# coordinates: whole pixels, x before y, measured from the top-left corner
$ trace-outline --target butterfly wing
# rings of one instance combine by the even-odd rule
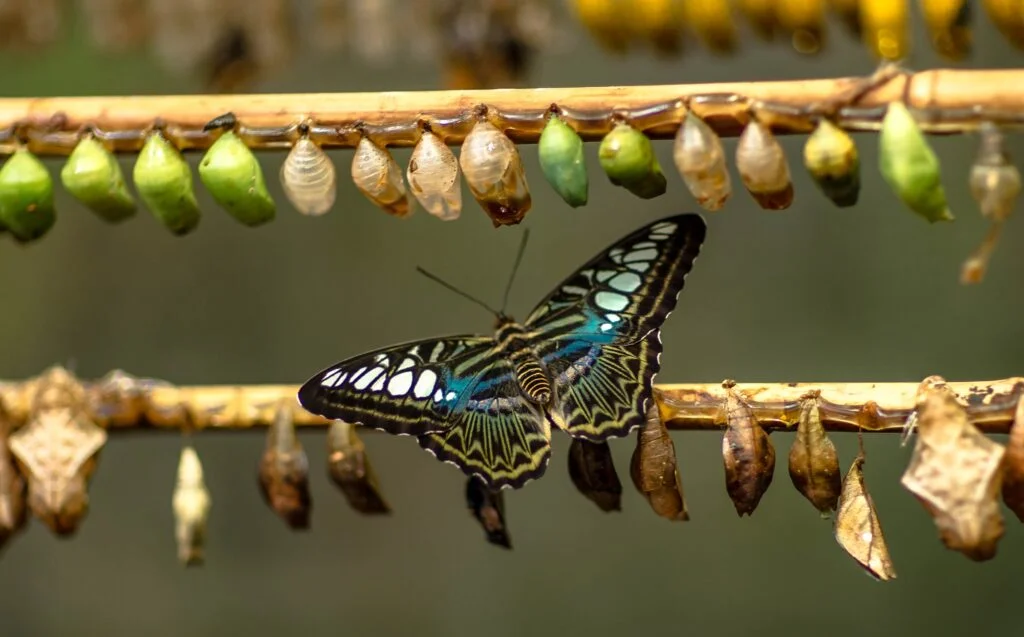
[[[306,410],[330,419],[359,424],[398,435],[421,435],[444,430],[480,371],[479,361],[495,347],[493,338],[465,335],[411,342],[374,351],[337,363],[312,377],[299,389],[298,400]]]
[[[513,364],[496,352],[466,394],[466,399],[448,421],[450,426],[443,431],[419,437],[420,445],[441,460],[456,465],[467,475],[479,477],[492,490],[509,487],[517,489],[530,480],[538,478],[545,472],[550,456],[550,426],[539,406],[527,400],[517,384]]]
[[[443,461],[454,464],[468,475],[477,475],[493,489],[509,486],[519,487],[544,473],[550,453],[550,428],[541,409],[526,400],[515,381],[514,370],[491,337],[459,336],[413,342],[378,350],[343,361],[318,373],[301,387],[298,396],[300,404],[310,412],[329,418],[383,430],[393,434],[418,436],[420,445]]]
[[[574,436],[597,442],[625,434],[643,423],[652,394],[654,378],[660,368],[660,327],[675,307],[686,277],[696,260],[707,229],[700,215],[684,214],[657,221],[616,242],[573,274],[537,306],[525,323],[533,340],[535,350],[551,375],[556,397],[550,413],[556,424]]]

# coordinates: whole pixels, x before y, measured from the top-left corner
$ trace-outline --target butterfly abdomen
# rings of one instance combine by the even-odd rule
[[[552,389],[547,373],[539,362],[531,356],[525,356],[515,364],[516,379],[525,396],[532,402],[542,405],[546,405],[551,401]]]

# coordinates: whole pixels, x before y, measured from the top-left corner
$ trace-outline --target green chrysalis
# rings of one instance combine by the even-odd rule
[[[54,204],[53,180],[45,165],[28,150],[21,147],[9,158],[0,171],[0,220],[18,242],[27,243],[40,238],[53,227],[56,220]]]
[[[860,188],[860,164],[858,151],[854,141],[850,135],[826,119],[822,119],[813,133],[809,136],[804,149],[804,161],[806,169],[825,195],[839,207],[849,207],[857,204]]]
[[[598,152],[600,163],[612,183],[625,188],[640,198],[649,199],[665,194],[667,187],[667,183],[655,154],[650,140],[641,132],[626,123],[618,123],[602,140]]]
[[[70,194],[94,213],[109,223],[116,223],[126,220],[135,214],[137,206],[127,187],[121,167],[112,153],[93,137],[87,136],[77,144],[61,171],[61,181]]]
[[[568,125],[554,113],[549,119],[542,132],[538,144],[539,161],[543,172],[548,182],[564,201],[574,208],[586,205],[588,198],[588,179],[583,150],[583,141],[573,128]]]
[[[255,227],[274,220],[276,207],[267,189],[259,162],[253,153],[233,131],[227,131],[213,143],[199,164],[200,179],[217,203],[244,225]]]
[[[150,135],[140,153],[133,172],[135,185],[143,201],[156,218],[161,221],[174,235],[184,235],[195,229],[200,221],[200,212],[194,193],[192,175],[188,164],[175,147],[159,131]]]
[[[950,211],[941,181],[939,160],[925,138],[913,116],[902,102],[894,102],[889,105],[883,121],[880,136],[880,172],[899,197],[910,209],[930,222],[949,221],[955,219]]]

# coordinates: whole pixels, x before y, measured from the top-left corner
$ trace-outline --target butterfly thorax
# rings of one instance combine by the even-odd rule
[[[549,405],[552,395],[552,388],[549,375],[532,348],[527,329],[509,317],[499,316],[495,337],[499,349],[513,364],[517,383],[524,396],[532,402],[541,405]]]

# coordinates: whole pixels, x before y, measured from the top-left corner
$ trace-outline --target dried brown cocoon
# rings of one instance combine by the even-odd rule
[[[0,549],[14,535],[23,528],[27,520],[26,495],[26,482],[19,472],[15,461],[8,446],[8,441],[12,425],[2,404],[0,404]]]
[[[1005,503],[1015,514],[1020,521],[1024,523],[1024,392],[1022,398],[1018,400],[1013,423],[1003,458],[1003,472],[1002,495]]]
[[[365,450],[365,446],[355,431],[355,426],[342,421],[333,421],[328,432],[328,473],[333,482],[341,489],[350,506],[358,512],[366,514],[389,514],[391,510],[381,493],[377,479]]]
[[[998,501],[1002,482],[1003,447],[985,436],[969,422],[966,410],[942,378],[933,375],[922,382],[917,395],[917,440],[910,463],[900,482],[918,499],[933,518],[945,545],[976,561],[985,561],[995,556],[998,542],[1004,534],[1005,528]]]
[[[308,480],[308,458],[296,435],[292,410],[293,399],[282,399],[268,432],[265,449],[258,466],[258,475],[261,495],[266,503],[293,529],[300,530],[309,528],[312,503]]]
[[[31,511],[57,535],[66,536],[73,534],[86,514],[89,506],[88,482],[96,466],[98,455],[107,439],[107,431],[89,420],[86,391],[78,380],[63,368],[56,366],[44,373],[36,382],[29,421],[9,438],[8,445],[28,483],[28,503]]]
[[[817,395],[806,397],[802,406],[801,414],[795,438],[789,454],[789,474],[794,485],[826,518],[831,511],[835,511],[842,486],[838,455],[835,447],[822,425]]]
[[[485,533],[485,537],[489,543],[509,549],[513,548],[505,520],[503,492],[490,490],[484,482],[475,476],[470,476],[467,481],[466,488],[466,501],[472,515],[479,522]]]
[[[607,442],[596,443],[575,437],[571,442],[568,454],[568,465],[570,478],[577,490],[594,503],[603,511],[608,512],[621,510],[621,484],[614,466],[612,454]]]
[[[686,504],[681,480],[678,470],[674,444],[668,431],[660,417],[657,404],[652,402],[647,414],[645,425],[637,431],[637,443],[631,458],[630,475],[636,489],[643,495],[657,515],[671,521],[686,521],[690,519]]]
[[[896,573],[890,557],[873,500],[867,490],[863,473],[865,458],[862,448],[853,462],[843,482],[834,525],[834,535],[838,544],[865,569],[868,574],[878,580],[884,581],[896,578]]]
[[[772,482],[775,465],[775,450],[765,431],[757,422],[751,409],[733,388],[734,383],[727,382],[726,429],[723,439],[722,451],[724,460],[727,491],[739,516],[751,515]]]

